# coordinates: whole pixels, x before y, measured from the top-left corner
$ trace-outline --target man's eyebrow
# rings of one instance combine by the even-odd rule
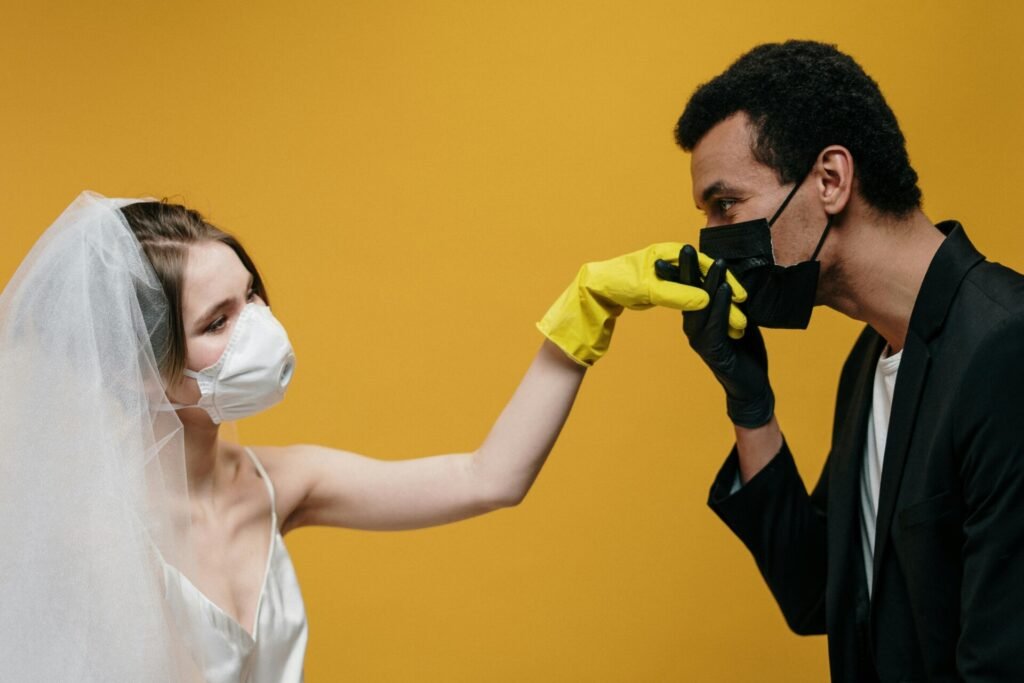
[[[730,186],[724,181],[718,180],[705,188],[701,195],[702,202],[707,202],[707,200],[713,196],[723,194],[735,194],[740,193],[738,189]]]

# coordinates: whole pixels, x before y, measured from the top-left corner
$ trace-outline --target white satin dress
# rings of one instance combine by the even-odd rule
[[[307,640],[307,620],[303,601],[294,569],[277,524],[274,488],[265,470],[251,450],[245,449],[268,489],[271,509],[271,538],[263,584],[258,598],[252,635],[193,585],[190,580],[169,564],[164,563],[166,595],[176,619],[189,635],[188,644],[208,683],[300,683],[303,679],[303,664]]]

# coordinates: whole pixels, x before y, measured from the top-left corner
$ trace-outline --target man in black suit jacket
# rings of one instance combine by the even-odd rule
[[[920,210],[920,193],[897,122],[875,84],[852,59],[828,45],[792,41],[757,47],[693,95],[676,128],[678,144],[691,153],[694,198],[708,218],[700,249],[719,260],[702,276],[692,248],[684,249],[678,270],[659,263],[659,275],[706,286],[713,299],[706,311],[684,314],[684,332],[726,390],[728,412],[736,426],[736,445],[711,487],[709,505],[748,547],[791,628],[799,634],[827,634],[833,681],[1024,681],[1024,277],[979,255],[957,222],[934,225]],[[823,304],[867,323],[840,376],[830,452],[818,483],[809,496],[775,419],[765,348],[757,327],[805,327],[815,304]],[[727,265],[747,288],[748,333],[739,341],[728,336],[729,289],[721,274]]]

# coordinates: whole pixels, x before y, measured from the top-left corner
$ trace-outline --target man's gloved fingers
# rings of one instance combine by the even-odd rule
[[[715,260],[707,270],[704,286],[709,295],[718,292],[720,287],[724,280],[728,283],[727,274],[727,270],[724,261],[720,260]],[[739,331],[739,336],[732,336],[737,339],[742,337],[742,332],[746,327],[747,323],[747,319],[744,313],[732,302],[729,307],[728,318],[728,325],[731,330]],[[735,301],[735,296],[732,296],[732,301]],[[709,315],[714,315],[714,313],[709,313]]]
[[[705,308],[710,300],[708,293],[702,288],[689,286],[663,280],[654,280],[650,285],[650,301],[654,304],[682,311],[697,311]]]
[[[704,271],[704,288],[709,294],[709,296],[715,296],[717,293],[721,284],[725,281],[725,273],[726,269],[724,261],[720,260],[716,260]]]
[[[709,324],[709,319],[712,314],[710,308],[684,315],[683,328],[685,334],[691,339],[698,338]],[[685,245],[680,254],[680,265],[681,277],[700,278],[700,273],[697,252],[691,246]],[[712,266],[707,272],[702,285],[703,290],[707,292],[710,299],[716,295],[723,278],[724,264]]]
[[[674,265],[667,261],[662,259],[655,260],[655,272],[658,278],[671,282],[680,282],[680,271],[678,266]]]
[[[721,282],[708,308],[706,328],[711,339],[727,335],[729,330],[728,320],[732,294],[731,288],[727,282]]]
[[[745,334],[746,330],[744,329],[737,329],[730,326],[728,331],[728,335],[731,339],[738,340],[743,338]]]
[[[679,282],[693,286],[701,286],[702,280],[702,271],[699,267],[698,252],[692,245],[687,244],[682,246],[679,252]],[[707,291],[712,292],[715,290],[708,290]]]
[[[733,302],[740,303],[747,299],[747,293],[745,289],[739,282],[732,273],[727,271],[726,274],[726,279],[733,291]],[[715,262],[711,257],[703,253],[699,253],[699,260],[700,270],[705,276]]]

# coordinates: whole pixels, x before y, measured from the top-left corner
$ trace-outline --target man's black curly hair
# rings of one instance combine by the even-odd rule
[[[921,192],[907,154],[905,140],[896,119],[876,84],[853,59],[832,45],[808,41],[788,41],[784,43],[759,45],[744,55],[720,75],[699,87],[689,101],[675,128],[676,142],[689,152],[712,127],[737,112],[746,112],[754,126],[753,158],[775,170],[781,183],[800,181],[822,150],[833,143],[847,148],[853,156],[861,196],[880,212],[902,217],[921,205]]]

